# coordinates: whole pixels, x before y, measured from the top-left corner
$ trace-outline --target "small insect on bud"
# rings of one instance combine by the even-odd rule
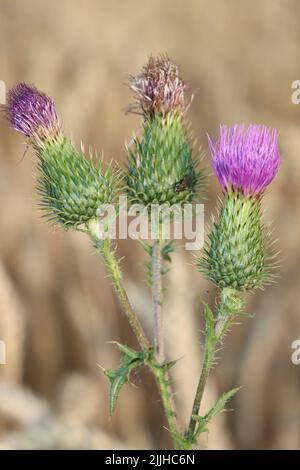
[[[206,274],[207,278],[222,288],[228,287],[238,290],[248,290],[261,287],[271,279],[271,272],[273,268],[272,257],[269,251],[270,239],[261,221],[261,200],[264,190],[273,179],[278,171],[280,160],[278,144],[278,132],[263,126],[250,125],[246,131],[243,126],[236,126],[231,128],[221,127],[220,139],[216,143],[209,138],[209,143],[212,156],[212,164],[225,195],[225,199],[220,208],[218,220],[214,223],[212,231],[209,236],[209,242],[204,251],[204,256],[199,262],[200,269]]]
[[[185,177],[175,184],[175,190],[178,194],[179,193],[186,190],[191,187],[192,187],[193,183],[193,176],[194,175],[190,174],[186,176]]]

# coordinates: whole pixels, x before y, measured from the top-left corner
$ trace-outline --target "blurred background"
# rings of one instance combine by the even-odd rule
[[[203,405],[204,412],[221,392],[237,385],[244,385],[232,403],[235,412],[228,411],[215,420],[200,447],[211,449],[300,449],[300,367],[291,363],[291,343],[300,337],[300,312],[299,303],[300,263],[299,237],[300,225],[300,107],[291,103],[292,82],[300,78],[300,3],[295,0],[151,0],[104,1],[98,0],[0,0],[0,78],[9,88],[19,81],[33,83],[55,99],[67,134],[79,145],[81,140],[104,154],[107,161],[112,157],[124,165],[126,157],[125,146],[141,123],[138,116],[124,114],[123,110],[133,99],[126,84],[129,74],[137,74],[150,55],[166,52],[178,63],[191,92],[197,91],[189,113],[193,132],[206,155],[204,163],[208,165],[206,131],[217,135],[219,123],[253,122],[278,127],[284,160],[280,173],[265,198],[265,222],[272,222],[280,253],[279,282],[247,298],[247,311],[257,313],[253,318],[243,318],[228,337],[218,365],[210,378]],[[154,383],[146,370],[138,372],[124,389],[113,417],[108,414],[108,383],[97,365],[117,367],[119,355],[111,339],[137,346],[99,259],[85,235],[51,228],[40,216],[34,187],[35,163],[32,151],[27,151],[23,139],[0,120],[0,337],[7,345],[7,365],[0,365],[0,449],[107,449],[164,448],[170,446],[161,405]],[[173,372],[177,393],[176,398],[182,423],[188,420],[201,363],[202,298],[213,304],[216,291],[194,268],[192,255],[178,248],[169,274],[165,302],[166,343],[169,358],[181,358]],[[150,335],[151,331],[151,305],[141,250],[133,241],[119,243],[118,251],[123,261],[129,295]],[[220,192],[215,176],[209,178],[206,206],[207,213],[214,209]]]

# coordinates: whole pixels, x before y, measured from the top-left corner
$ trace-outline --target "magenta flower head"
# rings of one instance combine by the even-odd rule
[[[180,76],[178,66],[172,62],[167,55],[163,55],[156,57],[150,57],[148,63],[143,67],[142,71],[139,75],[130,77],[131,82],[130,86],[135,95],[135,103],[128,107],[128,111],[135,112],[141,111],[145,118],[153,117],[157,113],[165,115],[173,111],[178,110],[183,112],[186,108],[184,94],[185,88],[185,84]]]
[[[39,147],[43,147],[44,141],[48,141],[56,137],[61,131],[59,120],[56,111],[55,105],[52,99],[44,93],[39,91],[33,86],[24,83],[20,83],[9,91],[7,103],[5,109],[7,117],[12,127],[23,134],[30,139],[32,143]]]
[[[273,180],[278,170],[280,162],[280,156],[278,142],[278,131],[264,126],[256,125],[251,125],[246,129],[241,125],[235,125],[230,128],[223,126],[220,127],[220,138],[216,142],[208,136],[210,150],[212,157],[212,165],[224,192],[230,189],[234,189],[242,191],[245,196],[260,195]]]
[[[236,125],[231,128],[221,125],[219,141],[214,141],[209,138],[209,144],[212,156],[212,164],[225,195],[224,201],[220,205],[218,220],[214,220],[212,230],[202,258],[199,262],[200,267],[209,279],[222,289],[226,288],[236,290],[250,290],[260,287],[271,281],[273,266],[270,236],[261,221],[261,201],[264,191],[276,175],[280,162],[280,155],[278,145],[278,131],[264,126],[250,125],[246,130],[243,125]]]

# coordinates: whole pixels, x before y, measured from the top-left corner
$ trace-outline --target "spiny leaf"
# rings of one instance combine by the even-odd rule
[[[111,385],[110,390],[109,404],[110,414],[114,412],[119,394],[122,388],[129,380],[130,372],[135,368],[143,364],[146,358],[149,356],[150,352],[138,352],[130,348],[126,345],[121,344],[116,342],[116,344],[120,350],[123,354],[123,356],[120,365],[117,369],[102,369],[110,381]]]
[[[200,434],[207,431],[207,426],[212,419],[219,414],[225,410],[225,407],[228,401],[239,391],[241,387],[237,387],[223,394],[217,401],[214,406],[210,409],[208,413],[204,416],[193,415],[193,419],[198,422],[198,426],[195,435],[196,438],[198,438]]]
[[[152,287],[153,281],[152,260],[153,249],[153,245],[150,245],[146,243],[142,240],[138,240],[146,252],[150,257],[150,260],[145,262],[144,264],[146,268],[147,276],[147,280],[149,287]],[[171,262],[171,258],[170,255],[174,250],[173,241],[171,241],[163,246],[161,249],[162,258],[166,261]],[[162,275],[166,275],[169,271],[169,269],[167,268],[162,268],[161,273]]]
[[[169,262],[173,261],[172,260],[170,256],[170,254],[174,252],[174,242],[173,240],[163,246],[162,251],[162,255],[163,259]]]
[[[205,415],[204,419],[208,422],[218,414],[224,411],[226,405],[229,400],[239,391],[241,387],[236,387],[223,394],[217,401],[211,410]]]
[[[168,274],[169,273],[171,269],[169,268],[164,268],[161,270],[161,274],[164,275]]]
[[[128,374],[128,370],[125,370],[122,374],[122,372],[118,375],[116,377],[112,378],[108,375],[109,378],[111,382],[110,395],[110,400],[109,405],[110,413],[111,415],[114,411],[119,394],[121,389],[129,380]]]
[[[148,255],[149,255],[151,258],[153,249],[152,245],[151,245],[147,243],[143,240],[139,238],[137,238],[137,240]]]
[[[174,361],[170,361],[166,363],[161,366],[164,370],[165,371],[167,372],[168,371],[176,365],[177,361],[178,360],[172,360]]]
[[[128,346],[115,341],[114,340],[113,344],[116,344],[120,351],[128,358],[135,359],[139,359],[142,357],[143,353],[136,351]]]

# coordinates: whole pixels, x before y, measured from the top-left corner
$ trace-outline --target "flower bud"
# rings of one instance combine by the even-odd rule
[[[196,168],[197,162],[194,157],[186,126],[184,114],[186,108],[184,94],[185,86],[179,74],[178,67],[167,58],[163,56],[158,58],[151,57],[141,74],[131,79],[132,83],[131,87],[135,93],[136,103],[129,109],[142,111],[144,119],[142,137],[134,139],[134,143],[128,150],[127,194],[131,203],[141,203],[145,205],[156,204],[182,204],[186,202],[191,202],[197,191],[197,187],[203,176]]]
[[[200,268],[210,280],[221,288],[230,288],[238,290],[250,290],[262,286],[271,279],[272,261],[268,251],[270,240],[261,221],[261,201],[264,190],[277,173],[280,159],[278,145],[278,132],[262,126],[251,126],[245,131],[243,126],[235,126],[230,129],[222,126],[219,142],[214,142],[209,138],[213,166],[225,194],[225,198],[220,209],[218,220],[214,222],[212,231],[209,236],[209,242],[204,251],[204,257],[199,261]]]
[[[118,176],[109,169],[102,174],[101,163],[95,164],[90,160],[86,159],[82,153],[77,151],[72,144],[64,135],[60,126],[54,102],[46,94],[39,91],[34,87],[21,83],[10,91],[6,108],[6,115],[13,128],[25,135],[36,151],[38,159],[38,165],[41,174],[38,183],[38,190],[41,196],[41,206],[49,220],[62,225],[66,228],[75,228],[97,217],[97,211],[101,205],[113,202],[117,190]]]

